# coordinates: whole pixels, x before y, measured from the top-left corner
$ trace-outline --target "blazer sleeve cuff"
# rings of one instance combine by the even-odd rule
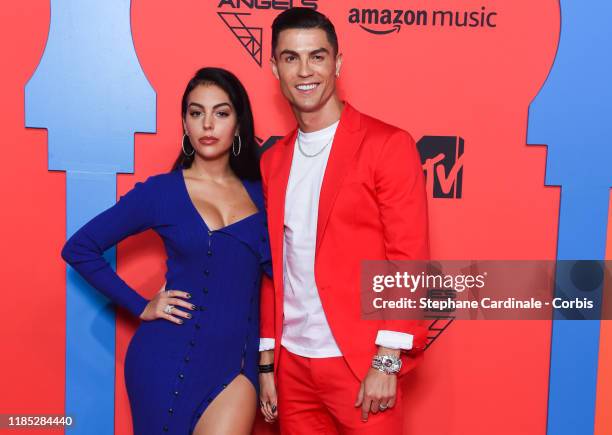
[[[260,338],[259,350],[260,352],[269,350],[273,350],[275,346],[275,339],[273,338]]]
[[[377,336],[375,343],[376,345],[394,349],[408,350],[412,349],[413,345],[413,335],[394,331],[384,330],[379,330]]]

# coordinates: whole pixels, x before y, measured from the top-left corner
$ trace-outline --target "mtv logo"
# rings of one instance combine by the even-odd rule
[[[425,174],[427,190],[434,198],[451,198],[460,199],[462,195],[463,163],[462,157],[464,152],[464,141],[461,137],[455,136],[424,136],[417,142],[417,147],[421,157],[421,162]]]

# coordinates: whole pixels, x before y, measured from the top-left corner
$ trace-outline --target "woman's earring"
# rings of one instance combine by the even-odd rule
[[[237,157],[240,154],[241,150],[241,138],[239,134],[238,137],[238,151],[236,151],[235,145],[235,141],[232,142],[232,151],[233,155]]]
[[[187,134],[185,134],[183,135],[182,144],[182,150],[184,154],[188,157],[194,156],[195,150],[191,145],[191,144],[188,139],[189,144],[192,148],[191,153],[189,153],[186,151],[185,142],[185,138],[189,139],[188,138]]]

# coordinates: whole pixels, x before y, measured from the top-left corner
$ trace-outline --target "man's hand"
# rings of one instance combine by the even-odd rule
[[[374,368],[370,368],[365,378],[361,384],[355,407],[361,407],[362,411],[362,421],[367,421],[369,412],[375,413],[394,407],[396,399],[397,387],[397,376],[386,374]],[[380,347],[377,355],[390,355],[399,357],[401,351]]]

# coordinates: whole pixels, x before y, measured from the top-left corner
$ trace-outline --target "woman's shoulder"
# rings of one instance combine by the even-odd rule
[[[261,180],[245,179],[241,181],[247,186],[248,186],[249,190],[258,195],[263,195],[262,183]]]
[[[147,188],[156,188],[163,187],[171,185],[176,182],[179,174],[178,170],[174,170],[167,173],[154,174],[149,176],[143,181],[137,182],[136,185],[141,185]]]
[[[243,179],[242,181],[247,188],[248,188],[250,193],[252,197],[256,200],[258,208],[262,209],[264,202],[262,184],[261,180],[257,179]]]
[[[141,181],[137,181],[131,191],[138,192],[142,195],[154,195],[158,192],[174,188],[178,174],[175,170],[171,172],[151,175]]]
[[[254,188],[255,189],[262,189],[262,183],[260,179],[249,179],[245,178],[241,181],[243,181],[243,183],[248,184]]]

